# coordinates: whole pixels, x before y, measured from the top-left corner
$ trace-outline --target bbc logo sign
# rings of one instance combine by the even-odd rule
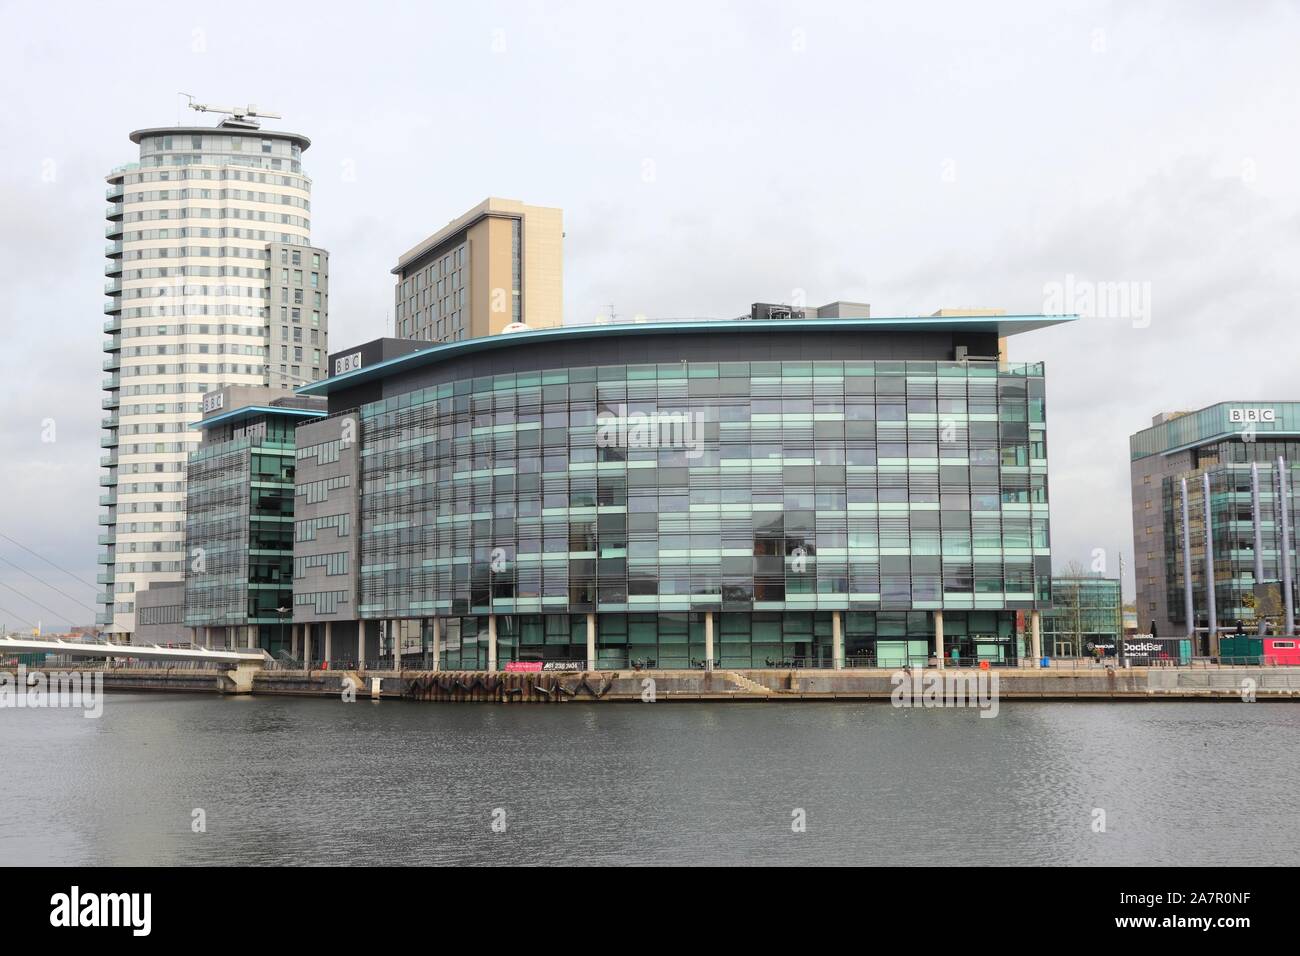
[[[339,375],[362,368],[362,354],[360,351],[336,358],[335,363],[334,374]]]
[[[1271,408],[1234,408],[1229,411],[1230,423],[1235,424],[1264,423],[1272,423],[1276,421],[1275,410]]]

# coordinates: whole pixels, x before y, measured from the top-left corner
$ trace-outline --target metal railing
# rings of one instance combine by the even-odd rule
[[[224,672],[234,669],[236,665],[232,662],[212,661],[118,661],[112,660],[100,661],[49,655],[44,663],[26,665],[29,670],[65,670],[119,672],[141,671],[174,673],[192,671],[215,672]]]
[[[1113,656],[1105,656],[1099,659],[1092,657],[1048,657],[1047,669],[1116,669],[1130,667],[1213,669],[1227,667],[1287,667],[1268,655],[1258,655],[1234,657],[1194,657],[1182,659],[1170,658],[1144,658],[1131,655],[1123,660]],[[1022,658],[1019,666],[1036,668],[1043,667],[1038,659]]]
[[[379,662],[363,662],[359,665],[354,659],[332,659],[328,661],[317,659],[308,662],[301,659],[283,658],[267,662],[263,669],[268,671],[313,672],[331,672],[349,670],[362,670],[367,669],[366,665],[372,663],[377,667]],[[392,670],[392,661],[390,656],[383,664],[384,669]]]
[[[101,670],[105,672],[153,671],[166,673],[193,671],[224,672],[237,666],[231,661],[185,661],[97,660],[50,654],[41,662],[24,664],[30,670]],[[1088,671],[1125,670],[1126,664],[1114,658],[1049,658],[1045,669],[1038,659],[1022,658],[1016,661],[1001,662],[973,657],[945,657],[944,667],[977,668],[1017,668]],[[291,674],[355,672],[382,674],[398,674],[391,655],[360,661],[344,659],[306,662],[288,657],[264,662],[264,671]],[[1131,661],[1130,667],[1174,668],[1206,670],[1247,667],[1288,668],[1271,660],[1255,657],[1197,658],[1181,662],[1173,660]],[[719,658],[714,661],[714,670],[833,670],[833,662],[825,656],[761,660],[747,663]],[[602,661],[596,666],[598,671],[705,670],[705,661],[700,658],[633,658],[625,663]],[[878,669],[893,670],[936,667],[936,658],[913,657],[904,660],[863,655],[846,656],[843,669]],[[414,655],[405,655],[399,671],[433,671],[432,655],[426,660]],[[467,666],[450,667],[444,658],[440,671],[484,671],[487,667]],[[15,667],[19,659],[0,658],[0,667]],[[505,673],[505,662],[499,662],[497,673]],[[168,647],[195,647],[188,644],[172,644]],[[566,671],[545,671],[555,676]]]

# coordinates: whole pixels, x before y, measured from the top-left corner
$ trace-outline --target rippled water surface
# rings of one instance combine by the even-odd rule
[[[0,710],[0,862],[41,864],[636,863],[833,863],[1294,864],[1300,861],[1300,703],[1004,702],[996,719],[981,719],[975,710],[906,710],[879,703],[459,705],[305,699],[123,694],[107,696],[103,718],[92,721],[71,710]],[[205,810],[207,833],[191,832],[193,810]],[[1093,833],[1094,809],[1105,810],[1107,833]],[[791,831],[796,810],[806,815],[806,832]]]

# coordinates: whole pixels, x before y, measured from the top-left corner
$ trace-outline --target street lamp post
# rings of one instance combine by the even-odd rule
[[[284,629],[286,616],[290,614],[292,609],[285,607],[277,607],[276,612],[279,617],[280,637],[281,649],[283,652],[284,642]]]

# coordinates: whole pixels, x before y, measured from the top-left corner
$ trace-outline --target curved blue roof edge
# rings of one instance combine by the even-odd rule
[[[220,414],[191,423],[188,428],[195,429],[205,429],[219,423],[225,423],[264,414],[282,415],[288,417],[316,418],[328,416],[328,412],[321,410],[271,406],[243,406]]]
[[[399,367],[412,368],[464,354],[563,338],[594,338],[617,335],[696,334],[715,332],[785,332],[805,330],[899,331],[946,329],[996,333],[1002,337],[1079,320],[1079,314],[1049,315],[1028,315],[962,316],[935,316],[782,320],[726,320],[693,322],[613,323],[565,326],[484,336],[428,347],[296,388],[294,393],[309,396],[326,395],[335,390],[365,383]]]

